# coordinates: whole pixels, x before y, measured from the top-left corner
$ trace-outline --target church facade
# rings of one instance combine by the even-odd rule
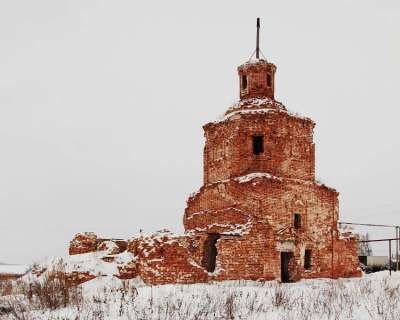
[[[139,276],[147,283],[154,284],[177,283],[190,283],[229,280],[248,280],[293,282],[301,279],[327,277],[331,278],[360,276],[357,252],[357,238],[350,233],[341,233],[338,229],[339,207],[337,191],[315,180],[315,146],[313,140],[313,131],[315,124],[311,119],[291,113],[274,98],[276,65],[260,58],[257,50],[257,57],[238,67],[240,100],[228,109],[222,118],[203,126],[205,136],[204,159],[204,185],[189,197],[183,219],[185,234],[177,235],[164,231],[149,235],[141,235],[117,246],[106,261],[113,261],[112,256],[126,250],[134,256],[133,260],[119,266],[118,277],[125,279]],[[104,241],[93,236],[80,235],[71,242],[70,255],[99,250]]]
[[[185,231],[200,234],[205,238],[202,266],[209,272],[216,273],[216,279],[232,279],[236,278],[269,280],[294,281],[304,278],[327,277],[349,277],[359,275],[356,238],[350,234],[342,235],[337,228],[339,214],[338,191],[315,181],[315,146],[313,142],[313,129],[315,124],[311,119],[292,114],[280,103],[274,99],[276,66],[262,59],[256,59],[238,67],[240,86],[240,101],[229,109],[219,121],[208,123],[204,127],[206,141],[204,151],[204,186],[189,199],[184,218]]]

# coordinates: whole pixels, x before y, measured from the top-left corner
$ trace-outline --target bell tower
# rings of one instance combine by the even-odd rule
[[[240,84],[240,99],[255,98],[265,98],[274,99],[274,89],[276,66],[265,59],[260,58],[259,38],[260,24],[260,19],[257,17],[257,30],[256,47],[255,51],[248,62],[238,67],[238,72]],[[255,59],[253,59],[254,54],[255,54]]]
[[[259,48],[259,41],[260,21],[258,17],[257,22],[257,40],[256,48],[249,60],[238,67],[238,71],[240,83],[240,100],[229,108],[221,119],[207,124],[203,126],[206,140],[204,151],[204,183],[208,184],[235,178],[252,173],[264,173],[280,177],[311,181],[315,180],[315,151],[313,139],[314,121],[291,113],[282,104],[274,99],[274,83],[276,66],[266,60]]]
[[[281,103],[275,100],[274,89],[275,65],[267,61],[259,49],[260,22],[257,18],[257,43],[255,51],[247,62],[238,67],[240,86],[240,99],[229,107],[220,118],[203,126],[205,139],[204,154],[204,182],[200,189],[189,197],[183,221],[186,233],[200,240],[188,250],[193,250],[193,260],[207,272],[208,280],[231,280],[235,279],[296,281],[302,278],[339,277],[360,276],[356,238],[346,234],[340,234],[337,227],[338,215],[338,191],[319,183],[315,179],[315,145],[313,141],[314,122],[309,118],[292,113]]]

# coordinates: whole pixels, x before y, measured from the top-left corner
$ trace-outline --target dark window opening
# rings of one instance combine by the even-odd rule
[[[308,249],[305,250],[304,263],[304,269],[308,270],[311,269],[311,265],[312,251]]]
[[[291,282],[291,266],[293,257],[293,253],[291,252],[281,252],[281,281],[285,283],[287,282]]]
[[[246,75],[242,75],[242,88],[244,91],[247,87],[247,77]]]
[[[296,229],[301,228],[301,215],[299,213],[295,213],[294,216],[294,226]]]
[[[205,269],[209,272],[214,272],[216,267],[216,260],[218,252],[217,253],[216,243],[220,237],[220,235],[218,234],[209,234],[207,239],[204,244],[204,248],[203,265]]]
[[[272,86],[272,78],[271,74],[267,74],[267,86],[270,87]]]
[[[264,152],[263,137],[264,136],[253,136],[253,154],[258,155]]]

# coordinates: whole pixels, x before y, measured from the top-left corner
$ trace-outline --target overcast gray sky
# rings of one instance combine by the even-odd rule
[[[315,130],[317,177],[340,192],[341,219],[360,222],[400,224],[399,185],[399,152],[400,14],[400,2],[395,0],[321,1],[120,1],[2,0],[0,7],[0,261],[12,263],[28,263],[48,256],[65,254],[70,240],[76,232],[93,231],[103,236],[130,237],[140,230],[151,231],[166,227],[174,231],[182,231],[182,218],[187,196],[202,184],[202,151],[204,140],[201,126],[224,112],[238,97],[237,66],[247,60],[255,47],[255,20],[258,15],[262,19],[261,48],[268,59],[277,65],[276,97],[290,109],[315,119],[317,125]]]

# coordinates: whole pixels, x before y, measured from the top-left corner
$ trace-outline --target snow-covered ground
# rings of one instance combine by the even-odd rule
[[[400,272],[394,272],[390,278],[388,272],[380,272],[357,279],[349,279],[329,280],[325,279],[307,280],[291,284],[281,284],[274,282],[229,281],[211,284],[147,286],[138,279],[122,281],[114,277],[104,276],[85,283],[80,286],[82,293],[81,301],[77,304],[51,311],[47,310],[33,310],[27,305],[25,319],[58,320],[97,319],[217,319],[305,319],[309,320],[338,319],[400,319]],[[11,314],[0,316],[0,318],[5,320],[18,319]],[[5,296],[3,300],[15,301],[18,297]],[[25,301],[21,296],[19,302]]]

